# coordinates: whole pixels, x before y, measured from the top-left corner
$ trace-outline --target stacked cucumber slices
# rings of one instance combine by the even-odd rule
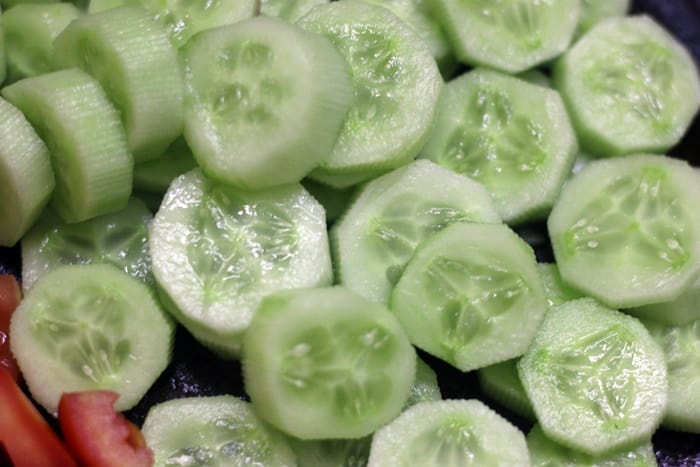
[[[153,406],[142,426],[158,465],[373,466],[552,465],[654,465],[651,436],[659,426],[700,434],[700,172],[664,153],[680,141],[700,108],[700,78],[693,59],[667,31],[646,16],[625,16],[629,1],[338,0],[206,1],[92,0],[86,11],[63,2],[13,6],[3,13],[8,80],[0,95],[0,246],[21,245],[24,299],[11,322],[12,347],[33,398],[53,414],[62,392],[95,389],[116,390],[120,411],[136,406],[170,362],[176,325],[223,361],[241,360],[241,374],[221,374],[220,379],[242,378],[248,402],[226,395],[163,401]],[[435,365],[476,373],[487,397],[535,423],[528,436],[480,400],[443,400]],[[522,233],[527,224],[545,221],[556,263],[540,263]]]

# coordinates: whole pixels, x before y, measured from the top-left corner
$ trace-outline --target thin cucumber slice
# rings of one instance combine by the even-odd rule
[[[700,79],[694,62],[687,50],[674,38],[651,18],[646,16],[607,19],[587,33],[556,63],[553,75],[555,86],[561,93],[566,103],[583,149],[595,156],[613,156],[641,152],[662,153],[678,142],[690,124],[700,105]]]
[[[1,94],[22,111],[49,148],[56,184],[50,203],[59,216],[67,222],[78,222],[121,209],[125,206],[131,193],[133,172],[133,161],[127,147],[126,137],[117,111],[109,101],[99,83],[85,73],[76,68],[24,79],[4,88]]]
[[[438,383],[436,374],[430,366],[417,356],[416,361],[416,373],[414,383],[408,398],[404,406],[404,410],[420,402],[427,401],[442,400],[442,395]]]
[[[176,399],[154,405],[149,411],[143,425],[142,431],[148,447],[152,449],[155,457],[155,467],[204,465],[213,467],[238,466],[296,467],[294,455],[283,436],[272,428],[264,424],[255,414],[250,404],[232,396],[196,397]]]
[[[292,23],[296,22],[315,6],[329,2],[329,0],[262,0],[260,6],[260,14],[280,18]]]
[[[362,188],[354,202],[333,228],[331,233],[336,271],[340,283],[373,301],[387,304],[392,289],[401,276],[404,268],[419,244],[434,233],[452,223],[461,222],[476,222],[499,223],[500,219],[494,208],[489,195],[480,184],[426,160],[419,160],[405,167],[395,170],[368,183]]]
[[[168,190],[150,228],[150,247],[154,275],[165,296],[171,300],[179,321],[204,343],[215,343],[233,353],[238,351],[240,339],[261,299],[266,295],[282,289],[328,285],[333,281],[324,210],[298,183],[256,192],[239,191],[210,181],[196,169],[176,179]]]
[[[407,467],[411,466],[432,467],[458,467],[468,465],[511,466],[530,466],[529,458],[524,435],[506,420],[478,400],[449,400],[445,401],[424,402],[414,405],[375,434],[372,443],[368,467]]]
[[[576,138],[563,103],[556,91],[497,72],[478,68],[447,84],[440,101],[435,126],[428,141],[421,152],[421,156],[480,182],[489,191],[503,220],[510,224],[546,217],[572,167],[578,148]]]
[[[54,53],[55,65],[60,68],[78,67],[89,73],[98,80],[115,106],[120,111],[134,160],[138,162],[157,158],[183,131],[183,93],[181,75],[175,50],[169,42],[165,31],[153,21],[152,15],[139,6],[126,6],[81,17],[71,23],[54,41]]]
[[[350,175],[355,183],[371,178],[379,171],[387,171],[404,165],[414,159],[427,137],[443,84],[439,71],[427,45],[414,30],[386,9],[362,2],[346,2],[329,3],[315,7],[297,23],[305,29],[329,38],[347,61],[352,69],[354,89],[354,101],[345,121],[338,140],[329,157],[310,176],[324,183],[329,176]],[[334,183],[335,187],[342,188],[350,185]]]
[[[517,366],[519,359],[512,359],[507,361],[484,367],[479,369],[477,373],[480,386],[482,390],[487,396],[516,413],[530,420],[535,420],[535,415],[530,402],[518,374]]]
[[[455,223],[420,244],[391,293],[390,306],[414,345],[465,372],[520,356],[528,349],[546,310],[544,289],[532,248],[505,225],[496,224]]]
[[[27,294],[13,315],[10,327],[12,350],[22,370],[23,376],[34,399],[51,413],[55,413],[62,393],[95,389],[107,389],[120,393],[114,408],[120,411],[134,407],[169,363],[173,342],[174,326],[154,299],[151,291],[146,285],[113,266],[92,264],[61,266],[42,277]]]
[[[584,298],[583,294],[564,282],[556,264],[550,263],[538,263],[538,269],[543,282],[547,304],[550,308],[564,303],[568,301],[577,299]]]
[[[326,185],[314,181],[310,179],[305,179],[301,181],[304,187],[324,208],[326,212],[326,218],[327,222],[332,222],[339,218],[346,210],[356,192],[355,188],[341,189],[336,189]]]
[[[55,187],[55,181],[48,149],[19,109],[0,97],[0,197],[1,201],[0,206],[0,246],[11,246],[15,245],[36,220],[49,199]]]
[[[396,319],[385,307],[373,303],[342,287],[290,290],[275,293],[263,299],[244,338],[242,366],[246,391],[260,416],[285,432],[300,439],[360,438],[369,434],[398,415],[406,401],[415,378],[415,352]]]
[[[581,14],[576,35],[579,36],[585,33],[597,24],[603,20],[612,17],[622,17],[627,13],[630,7],[631,0],[581,0]]]
[[[482,65],[512,73],[516,73],[534,67],[555,57],[567,49],[578,24],[580,3],[578,0],[556,0],[542,1],[524,0],[502,1],[464,0],[428,0],[436,16],[442,23],[455,53],[460,61],[474,65]]]
[[[75,6],[69,3],[60,3],[50,4],[21,4],[3,13],[2,17],[8,73],[8,81],[13,82],[23,78],[48,73],[54,70],[53,63],[53,41],[67,25],[81,14]]]
[[[520,361],[518,366],[520,378],[543,430],[551,439],[565,446],[597,456],[649,439],[660,423],[664,413],[668,396],[667,370],[663,352],[638,320],[622,313],[605,308],[593,299],[580,299],[565,303],[547,314],[530,349]]]
[[[700,319],[700,276],[699,276],[685,288],[678,297],[670,301],[625,310],[634,315],[641,318],[648,319],[671,325],[684,325]]]
[[[352,83],[347,65],[328,40],[277,18],[262,16],[197,34],[181,51],[186,87],[185,120],[185,136],[199,165],[208,176],[244,189],[257,189],[299,181],[325,158],[332,149],[352,100]]]
[[[193,155],[184,138],[180,137],[173,142],[166,150],[164,154],[155,159],[135,164],[134,169],[134,190],[144,191],[149,193],[164,194],[172,182],[176,177],[194,169],[197,165]]]
[[[686,162],[657,155],[637,155],[591,162],[566,184],[548,220],[548,228],[558,266],[564,280],[572,286],[614,308],[626,308],[673,300],[696,278],[700,264],[700,212],[696,207],[700,194],[700,177]]]
[[[670,326],[645,319],[644,323],[655,341],[660,345],[664,352],[668,369],[669,389],[668,402],[662,425],[673,430],[700,433],[700,401],[697,396],[700,392],[700,319],[684,325]]]
[[[652,443],[647,440],[636,446],[600,456],[592,456],[564,447],[547,438],[539,425],[535,425],[527,435],[526,440],[533,467],[654,467],[658,466]]]
[[[122,210],[96,217],[86,221],[68,224],[62,221],[50,211],[44,213],[37,223],[22,239],[22,287],[25,294],[40,277],[62,265],[71,264],[111,264],[151,286],[155,282],[152,276],[148,240],[148,226],[153,216],[144,203],[132,197],[126,207]]]

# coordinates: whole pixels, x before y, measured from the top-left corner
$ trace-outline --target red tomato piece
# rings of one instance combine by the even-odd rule
[[[153,466],[154,456],[151,450],[146,446],[145,441],[139,429],[122,415],[114,410],[113,405],[119,396],[116,392],[110,391],[96,390],[62,394],[58,407],[58,418],[65,441],[82,466],[87,467],[130,467]]]
[[[0,275],[0,367],[4,367],[13,377],[18,382],[20,378],[19,368],[15,360],[10,351],[9,334],[9,325],[11,316],[21,299],[21,289],[16,279],[13,275],[8,274],[4,275]]]
[[[13,467],[76,467],[77,465],[65,446],[29,399],[22,391],[11,376],[8,371],[0,366],[0,441],[4,446],[5,454],[11,459]]]

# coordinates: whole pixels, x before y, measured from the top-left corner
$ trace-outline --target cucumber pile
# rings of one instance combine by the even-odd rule
[[[700,172],[666,153],[680,141],[700,108],[700,77],[695,63],[683,46],[649,16],[625,16],[630,1],[322,0],[206,1],[92,0],[86,8],[58,2],[11,6],[2,15],[5,85],[0,90],[0,246],[21,246],[24,298],[10,325],[12,347],[34,400],[53,414],[62,392],[105,388],[119,393],[118,410],[152,406],[142,427],[158,465],[259,465],[272,466],[655,465],[651,437],[659,426],[700,434]],[[172,360],[175,329],[196,339],[224,369],[218,380],[242,383],[247,401],[185,382],[187,398],[143,399]],[[440,400],[444,382],[436,368],[477,375],[491,408],[478,400]],[[527,226],[545,222],[555,262],[539,264]],[[529,435],[499,414],[502,406],[530,421]]]

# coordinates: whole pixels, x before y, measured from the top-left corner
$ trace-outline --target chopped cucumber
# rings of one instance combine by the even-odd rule
[[[174,326],[154,299],[151,291],[146,285],[111,265],[61,265],[38,280],[14,312],[10,327],[10,335],[13,353],[20,365],[25,380],[34,399],[51,413],[55,413],[62,393],[94,389],[109,389],[121,394],[114,407],[120,411],[134,407],[169,363],[173,342]]]
[[[383,306],[370,302],[349,290],[341,287],[281,291],[264,298],[253,318],[244,339],[242,364],[245,386],[257,413],[264,419],[289,434],[301,439],[359,438],[368,435],[399,414],[408,397],[415,378],[415,353],[395,317]]]
[[[260,14],[264,15],[277,17],[283,19],[292,23],[296,22],[315,6],[329,2],[329,0],[262,0],[260,3]]]
[[[520,379],[517,368],[519,359],[513,359],[485,367],[479,369],[477,373],[481,389],[487,396],[516,413],[530,420],[535,420],[535,415],[530,402]]]
[[[176,177],[185,173],[193,169],[197,166],[193,155],[184,138],[180,137],[173,142],[166,150],[164,154],[155,159],[135,164],[134,171],[134,190],[143,191],[163,195]]]
[[[343,214],[353,198],[356,192],[355,188],[337,189],[331,187],[314,181],[310,179],[305,179],[301,181],[304,187],[324,208],[326,212],[326,219],[329,223],[333,222]]]
[[[416,372],[415,379],[408,398],[404,406],[404,410],[411,406],[423,401],[441,400],[442,398],[436,375],[432,368],[421,359],[416,357]]]
[[[334,145],[352,100],[352,85],[347,64],[328,40],[279,19],[263,16],[200,33],[183,48],[181,54],[184,69],[186,90],[185,115],[185,137],[203,171],[211,177],[244,189],[257,189],[299,181],[327,157]]]
[[[584,295],[579,292],[563,281],[562,277],[556,264],[548,263],[538,263],[538,269],[544,285],[545,294],[548,306],[553,307],[574,299],[584,298]]]
[[[92,14],[100,12],[106,10],[118,7],[129,5],[141,5],[141,0],[89,0],[88,13]]]
[[[582,35],[603,20],[612,17],[621,17],[625,15],[629,9],[632,0],[581,0],[581,15],[578,26],[577,35]]]
[[[663,352],[638,320],[622,313],[605,308],[592,299],[586,298],[567,302],[547,313],[531,347],[518,364],[520,378],[538,419],[546,435],[558,443],[594,456],[598,456],[649,439],[664,415],[668,394],[667,370]]]
[[[630,313],[641,318],[653,320],[671,325],[684,325],[700,319],[700,275],[687,286],[686,286],[678,297],[670,301],[643,306],[626,310]]]

